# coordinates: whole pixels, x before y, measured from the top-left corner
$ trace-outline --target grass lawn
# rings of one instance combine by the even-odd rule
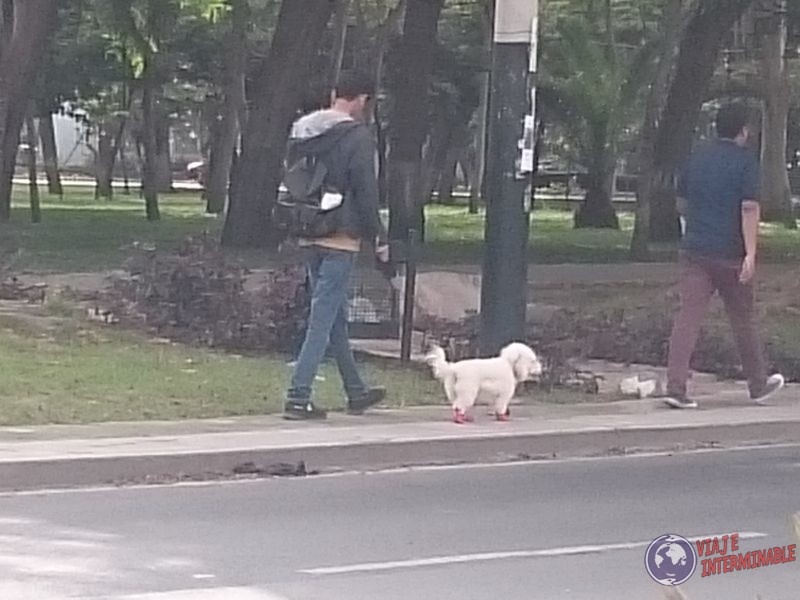
[[[90,422],[120,420],[202,418],[279,412],[289,372],[285,356],[247,357],[159,342],[138,334],[95,325],[58,298],[51,296],[43,309],[0,301],[0,425]],[[10,264],[11,272],[85,272],[121,268],[133,242],[153,243],[164,249],[176,245],[185,235],[207,232],[218,235],[222,222],[203,215],[203,205],[197,194],[176,194],[161,196],[162,221],[151,224],[145,220],[142,201],[136,196],[117,195],[112,202],[95,201],[91,190],[69,188],[64,200],[46,196],[43,203],[44,223],[34,225],[29,222],[26,192],[17,188],[11,223],[0,225],[0,260],[11,251],[17,251]],[[368,360],[364,366],[367,379],[390,389],[389,404],[396,406],[443,403],[441,387],[422,371]],[[446,250],[464,240],[465,254],[454,252],[451,260],[478,261],[480,254],[481,221],[462,210],[432,207],[429,213],[433,246]],[[329,364],[323,371],[317,390],[319,403],[329,408],[340,409],[343,403],[338,376]],[[569,230],[567,217],[542,212],[539,216],[552,233],[541,235],[541,241],[554,240]],[[587,401],[571,392],[557,392],[539,399],[554,402]],[[602,232],[595,237],[602,246],[601,236],[625,234]],[[259,256],[247,253],[248,261],[258,263]]]
[[[562,209],[541,208],[534,211],[531,221],[528,256],[529,262],[550,264],[567,263],[600,263],[623,262],[628,261],[628,251],[633,228],[633,214],[629,213],[620,213],[621,230],[575,230],[572,224],[572,212]],[[482,259],[484,227],[484,213],[470,215],[464,207],[434,206],[428,208],[426,216],[426,243],[424,251],[425,260],[433,264],[459,264],[479,263]]]
[[[119,192],[111,202],[94,200],[92,189],[84,188],[68,188],[64,200],[45,195],[43,199],[44,222],[35,226],[29,222],[26,190],[17,187],[11,224],[0,224],[0,252],[19,249],[13,269],[37,272],[76,272],[106,270],[120,267],[128,251],[126,247],[134,242],[153,243],[161,247],[174,246],[186,235],[207,231],[217,236],[222,226],[222,219],[206,216],[198,192],[161,195],[162,220],[151,224],[144,219],[143,201],[136,195],[126,196]],[[595,263],[624,262],[628,260],[628,248],[633,227],[632,213],[620,213],[621,230],[575,230],[572,226],[572,212],[545,207],[533,212],[528,260],[539,263]],[[423,252],[424,260],[431,264],[481,264],[483,248],[483,214],[469,215],[463,206],[430,206],[427,212],[427,242]],[[763,225],[762,257],[766,260],[780,262],[800,261],[800,233],[772,225]],[[269,257],[257,252],[243,254],[254,267],[267,262]]]
[[[87,321],[77,309],[55,297],[50,306],[38,307],[0,301],[0,426],[85,423],[111,421],[168,420],[268,414],[280,412],[290,369],[285,356],[244,356],[170,343]],[[392,407],[430,405],[441,405],[445,416],[445,399],[440,385],[423,368],[404,368],[386,361],[366,361],[362,365],[366,381],[388,388],[387,405]],[[342,410],[344,403],[338,373],[331,363],[323,368],[315,390],[317,403],[333,410]],[[563,403],[599,401],[602,397],[561,390],[546,394],[536,393],[537,401]]]
[[[184,236],[205,231],[218,232],[221,226],[221,219],[205,216],[199,194],[172,194],[161,197],[162,221],[151,223],[144,218],[144,202],[137,195],[125,196],[118,190],[112,202],[95,200],[91,190],[83,188],[67,188],[64,200],[48,195],[43,196],[43,222],[35,225],[30,223],[27,205],[27,191],[16,187],[11,223],[0,224],[0,250],[17,249],[21,251],[13,266],[15,272],[22,269],[35,272],[83,272],[113,269],[121,266],[128,251],[125,247],[134,242],[154,243],[161,247],[175,246]]]
[[[27,308],[11,312],[5,304],[0,314],[0,425],[10,425],[163,419],[206,418],[236,415],[252,415],[279,412],[290,370],[284,356],[248,357],[166,343],[109,327],[97,326],[74,317],[52,316],[53,310]],[[422,371],[403,369],[383,363],[368,362],[364,366],[365,377],[370,382],[386,386],[390,391],[388,404],[395,406],[443,403],[441,387]],[[318,402],[328,408],[341,410],[344,403],[338,375],[332,365],[326,365],[316,389]]]

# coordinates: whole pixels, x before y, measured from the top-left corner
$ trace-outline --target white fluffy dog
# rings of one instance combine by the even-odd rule
[[[480,397],[486,397],[493,403],[495,417],[502,422],[510,418],[509,404],[515,393],[518,384],[542,373],[542,365],[536,353],[527,345],[520,343],[513,343],[503,348],[498,357],[483,359],[471,359],[452,363],[447,361],[446,354],[442,347],[435,346],[427,356],[426,361],[432,368],[434,377],[443,383],[446,395],[453,408],[453,421],[460,424],[473,420],[468,412]]]

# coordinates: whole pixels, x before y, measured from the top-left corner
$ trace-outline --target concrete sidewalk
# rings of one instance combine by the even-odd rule
[[[656,399],[570,405],[527,404],[514,406],[511,423],[495,423],[479,406],[475,423],[461,427],[450,423],[447,406],[375,411],[361,418],[335,414],[325,423],[288,423],[277,417],[234,418],[199,421],[99,424],[95,425],[0,428],[0,490],[11,490],[112,484],[182,478],[208,478],[229,476],[246,464],[245,471],[260,471],[262,475],[357,469],[375,469],[418,465],[613,454],[638,451],[800,441],[800,387],[789,387],[768,406],[753,406],[739,386],[729,386],[703,398],[700,411],[672,411]]]

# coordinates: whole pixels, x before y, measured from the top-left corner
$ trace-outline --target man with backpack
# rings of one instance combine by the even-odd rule
[[[275,218],[308,252],[308,274],[312,293],[310,313],[305,338],[296,362],[284,408],[284,418],[295,420],[324,419],[327,415],[325,410],[315,405],[311,399],[313,382],[329,347],[343,380],[349,414],[360,414],[385,398],[385,389],[367,387],[360,376],[349,341],[347,325],[348,286],[357,256],[364,244],[374,247],[377,259],[388,264],[389,254],[385,231],[379,216],[378,189],[375,165],[375,147],[370,129],[364,122],[368,103],[375,92],[375,85],[369,77],[355,72],[344,72],[335,88],[331,108],[313,112],[299,119],[292,127],[287,155],[287,170],[283,181],[288,192],[275,209],[283,211]]]

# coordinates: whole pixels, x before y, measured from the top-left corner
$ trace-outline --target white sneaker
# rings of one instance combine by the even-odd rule
[[[759,392],[755,394],[751,393],[751,398],[755,403],[760,405],[764,403],[782,389],[785,385],[785,378],[780,374],[774,374],[768,378],[765,387]]]
[[[666,404],[672,408],[679,409],[694,409],[698,408],[697,402],[686,397],[672,396],[666,396],[662,399]]]

